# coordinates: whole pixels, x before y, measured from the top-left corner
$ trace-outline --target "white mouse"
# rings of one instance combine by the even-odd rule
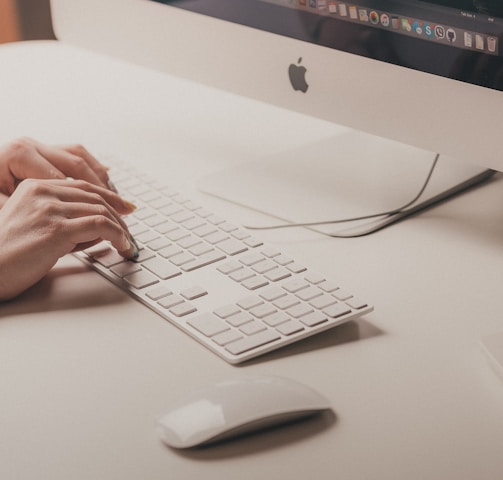
[[[175,448],[189,448],[225,439],[294,420],[331,408],[328,400],[316,391],[306,385],[284,377],[268,376],[236,379],[223,382],[191,392],[173,405],[158,421],[158,429],[162,440],[168,445]]]

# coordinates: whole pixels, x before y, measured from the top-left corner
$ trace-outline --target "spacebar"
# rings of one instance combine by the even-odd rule
[[[282,337],[276,332],[272,330],[267,330],[231,343],[226,348],[231,354],[237,355],[244,352],[258,347],[274,341]]]

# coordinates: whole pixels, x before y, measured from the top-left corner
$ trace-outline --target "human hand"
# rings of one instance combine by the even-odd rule
[[[0,211],[0,244],[2,248],[0,259],[0,301],[13,298],[37,282],[52,268],[59,258],[70,252],[82,250],[105,240],[109,241],[124,258],[132,258],[137,255],[137,251],[131,241],[131,237],[121,215],[130,214],[135,207],[110,190],[81,180],[38,180],[28,179],[19,184]]]
[[[111,186],[106,167],[102,165],[82,145],[58,146],[49,146],[25,137],[11,142],[4,146],[0,147],[0,195],[0,207],[5,203],[6,197],[10,196],[21,181],[29,178],[42,179],[65,179],[69,177],[86,181],[94,185],[110,189]]]

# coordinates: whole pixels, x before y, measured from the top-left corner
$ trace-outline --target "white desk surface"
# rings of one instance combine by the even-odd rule
[[[5,480],[156,479],[376,479],[500,479],[503,471],[503,384],[490,368],[479,347],[479,337],[503,330],[503,183],[499,180],[451,202],[370,237],[336,241],[308,231],[269,231],[262,236],[302,261],[336,277],[374,303],[375,312],[363,319],[239,367],[230,366],[70,257],[61,261],[44,281],[13,302],[0,305],[0,477]],[[147,171],[162,171],[170,182],[233,221],[250,221],[254,213],[195,191],[197,177],[235,163],[324,139],[337,131],[337,127],[251,102],[97,56],[53,42],[2,46],[0,50],[0,144],[23,134],[51,143],[80,142],[94,152],[105,152],[143,163]],[[166,448],[158,439],[153,424],[169,402],[187,390],[225,378],[265,373],[289,376],[317,388],[331,399],[337,419],[332,423],[319,419],[210,448],[182,453]],[[329,251],[330,261],[322,260]]]

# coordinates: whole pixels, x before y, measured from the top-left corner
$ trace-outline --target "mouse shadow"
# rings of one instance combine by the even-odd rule
[[[384,334],[384,332],[364,318],[363,317],[348,322],[289,345],[287,345],[279,349],[252,359],[236,366],[241,368],[292,356],[296,356],[318,350],[335,347],[341,345],[375,337]]]
[[[224,459],[247,456],[297,443],[320,434],[337,423],[337,417],[333,409],[327,409],[307,417],[284,424],[274,426],[205,445],[186,449],[177,449],[165,446],[179,456],[198,461],[216,461]]]

